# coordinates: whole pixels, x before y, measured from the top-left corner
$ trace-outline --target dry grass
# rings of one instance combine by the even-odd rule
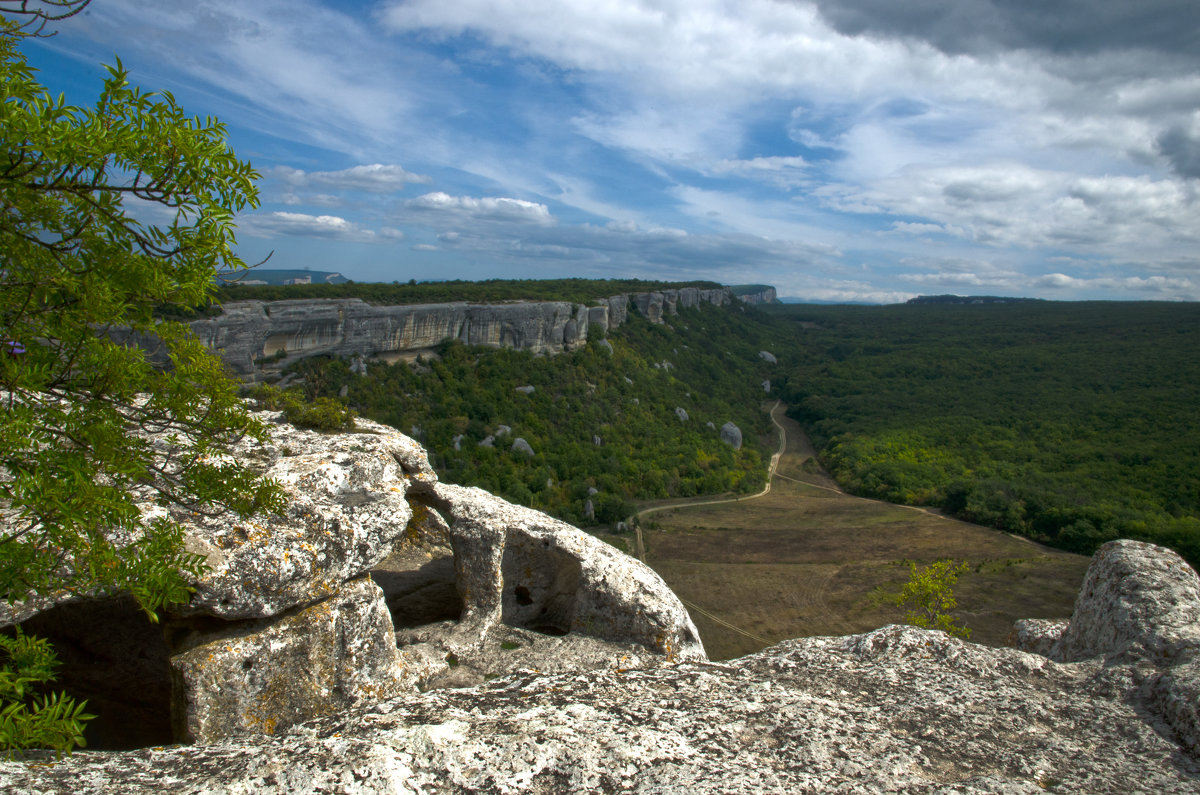
[[[1047,548],[997,531],[949,519],[931,512],[847,496],[830,489],[831,481],[804,461],[812,455],[798,426],[785,419],[789,443],[769,496],[735,503],[668,510],[646,517],[647,561],[684,600],[754,636],[737,633],[693,609],[692,614],[713,660],[740,656],[786,638],[861,632],[903,620],[903,612],[891,599],[909,578],[909,561],[922,565],[945,557],[968,561],[973,570],[963,575],[955,589],[960,609],[955,613],[973,632],[971,640],[1001,646],[1016,618],[1069,616],[1089,558]]]

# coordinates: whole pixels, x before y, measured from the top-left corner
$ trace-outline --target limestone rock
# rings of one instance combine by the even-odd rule
[[[777,358],[773,354],[769,352],[764,350],[759,352],[759,355],[762,360],[769,364],[777,364]]]
[[[415,305],[375,306],[356,299],[311,299],[280,301],[233,301],[223,304],[221,316],[190,322],[193,333],[220,356],[237,376],[255,380],[301,358],[317,355],[358,357],[352,371],[366,373],[365,358],[427,352],[443,341],[458,340],[465,344],[515,348],[539,353],[571,350],[586,344],[589,329],[594,326],[604,332],[625,324],[631,300],[651,322],[660,322],[664,314],[673,314],[678,306],[693,306],[702,302],[720,306],[730,303],[732,295],[728,288],[705,290],[688,289],[631,295],[616,295],[592,307],[564,302],[512,302],[500,304],[471,304],[464,302]]]
[[[410,483],[436,480],[424,450],[411,439],[386,426],[359,419],[357,433],[328,435],[279,423],[270,427],[271,443],[264,449],[244,440],[232,453],[246,461],[261,460],[266,474],[280,482],[291,499],[282,516],[255,516],[244,520],[230,514],[196,515],[174,508],[173,517],[185,524],[188,549],[206,556],[210,571],[195,584],[196,591],[182,614],[203,613],[228,619],[267,617],[297,605],[308,604],[332,595],[342,583],[370,569],[389,555],[395,542],[401,537],[412,511],[405,497]],[[144,509],[147,514],[164,510],[148,503]]]
[[[532,457],[535,453],[528,441],[518,436],[513,442],[511,446],[511,451]]]
[[[706,659],[698,634],[682,604],[653,570],[584,532],[542,513],[510,504],[479,489],[437,483],[433,490],[440,511],[450,520],[449,539],[454,552],[459,592],[463,594],[464,610],[459,629],[463,651],[470,654],[492,627],[500,623],[553,635],[580,634],[617,642],[636,644],[671,661]]]
[[[340,587],[336,594],[315,604],[254,622],[199,622],[187,633],[179,623],[172,630],[177,650],[170,662],[176,685],[176,736],[190,742],[213,743],[246,733],[276,734],[298,721],[343,710],[363,700],[380,701],[415,687],[417,678],[403,668],[382,591],[366,576]]]
[[[1099,660],[1065,666],[1021,651],[985,648],[930,631],[893,625],[861,636],[791,640],[739,660],[717,664],[696,663],[646,670],[612,668],[586,675],[522,672],[471,687],[416,693],[317,720],[252,744],[157,748],[117,755],[83,751],[54,764],[0,763],[0,779],[13,792],[112,795],[150,791],[201,792],[481,793],[619,791],[713,793],[877,792],[1002,793],[1195,793],[1198,767],[1128,703],[1129,689],[1107,675]]]
[[[771,384],[770,380],[765,380],[761,383],[762,389],[763,387],[764,392],[769,393],[771,390]]]
[[[1106,543],[1097,551],[1088,569],[1069,624],[1051,654],[1052,659],[1068,662],[1101,656],[1144,659],[1157,663],[1168,663],[1184,653],[1200,652],[1200,577],[1178,554],[1164,548],[1138,541],[1119,540]]]
[[[742,433],[740,429],[737,425],[730,421],[725,423],[720,430],[720,437],[721,441],[739,450],[741,449],[743,441]]]
[[[674,411],[677,418],[682,422],[686,422],[689,420],[689,416],[685,409],[681,407],[676,407]]]
[[[1028,652],[1046,656],[1050,656],[1055,645],[1060,639],[1068,624],[1067,620],[1037,619],[1025,619],[1015,622],[1013,629],[1007,641],[1008,645]]]
[[[604,350],[611,356],[614,352],[614,348],[612,344],[609,340],[605,339],[600,339],[597,343],[598,346]]]
[[[526,395],[532,395],[535,391],[535,387],[531,385],[524,385],[524,386],[515,387],[515,391],[519,392]]]

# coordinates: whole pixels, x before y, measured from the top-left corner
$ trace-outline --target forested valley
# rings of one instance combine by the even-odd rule
[[[414,364],[369,362],[367,375],[354,373],[347,361],[309,358],[288,371],[309,397],[338,398],[361,414],[419,436],[445,480],[482,487],[578,524],[612,524],[632,513],[635,501],[759,490],[765,477],[770,427],[763,404],[780,396],[813,441],[822,463],[847,492],[900,503],[938,507],[948,514],[1087,555],[1112,538],[1129,537],[1164,544],[1200,565],[1200,307],[1195,304],[1106,302],[993,302],[976,305],[934,302],[887,306],[785,305],[688,309],[656,326],[632,312],[628,323],[576,351],[550,356],[448,343]],[[740,451],[720,441],[718,430],[728,421],[738,425],[746,443]],[[571,281],[572,296],[612,286]],[[499,282],[487,288],[508,295],[520,285]],[[758,353],[772,351],[779,363],[770,365]],[[518,437],[530,447],[512,449]]]
[[[1121,536],[1172,546],[1194,565],[1200,564],[1200,305],[1175,303],[1031,302],[975,305],[903,305],[876,307],[790,305],[765,310],[793,324],[796,343],[788,352],[789,375],[783,397],[820,452],[822,461],[842,487],[853,493],[901,503],[938,506],[947,513],[1076,552],[1091,553],[1100,543]]]
[[[775,397],[763,388],[783,370],[759,355],[765,346],[787,344],[788,326],[749,307],[704,305],[667,317],[665,324],[652,324],[632,310],[626,323],[576,350],[551,356],[448,342],[413,363],[369,361],[366,374],[354,373],[346,360],[312,358],[298,362],[286,372],[299,377],[308,398],[339,398],[360,414],[398,428],[422,440],[443,480],[485,488],[510,500],[579,524],[613,524],[633,513],[632,501],[728,492],[749,493],[762,488],[770,454],[759,437],[771,437],[769,418],[761,406]],[[739,426],[744,442],[740,450],[720,440],[720,428],[729,421]],[[529,445],[512,447],[518,438]]]

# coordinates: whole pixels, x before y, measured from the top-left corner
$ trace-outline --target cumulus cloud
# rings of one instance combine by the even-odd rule
[[[283,236],[293,236],[323,238],[349,242],[376,242],[381,237],[374,232],[338,216],[324,215],[317,216],[290,212],[268,212],[239,215],[237,219],[238,228],[241,233],[255,237],[269,238]]]
[[[452,196],[443,192],[432,192],[405,202],[405,207],[414,212],[435,215],[442,219],[462,221],[469,220],[481,220],[528,224],[551,224],[555,221],[546,205],[515,198],[501,197],[484,197]]]
[[[408,184],[428,184],[432,182],[431,176],[410,173],[399,165],[367,164],[336,171],[323,171],[309,172],[286,166],[279,166],[271,171],[271,175],[293,188],[305,188],[315,186],[344,190],[365,191],[375,193],[388,193],[401,191]]]

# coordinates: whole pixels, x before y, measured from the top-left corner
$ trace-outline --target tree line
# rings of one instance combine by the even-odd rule
[[[1200,429],[1200,305],[1187,303],[1043,302],[1013,304],[855,307],[784,306],[765,310],[794,323],[796,344],[785,396],[792,414],[809,432],[825,466],[844,488],[858,494],[901,503],[937,506],[956,516],[1087,555],[1105,541],[1125,536],[1173,547],[1195,565],[1200,563]]]

